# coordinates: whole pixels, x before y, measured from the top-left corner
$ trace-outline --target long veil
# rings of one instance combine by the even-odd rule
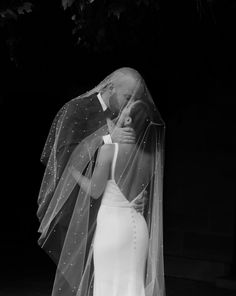
[[[76,117],[79,113],[80,100],[100,91],[109,83],[118,79],[122,69],[112,73],[96,87],[92,90],[66,103],[58,113],[53,122],[40,160],[47,165],[46,167],[38,198],[38,209],[37,214],[40,224],[39,230],[41,234],[38,243],[45,251],[57,266],[52,292],[52,296],[93,296],[94,269],[93,260],[93,243],[96,232],[96,221],[102,197],[95,200],[90,196],[90,192],[86,192],[79,187],[69,169],[72,165],[86,177],[91,178],[99,150],[103,144],[102,137],[107,131],[107,124],[103,124],[93,129],[82,130],[84,137],[81,136],[81,127],[76,124]],[[116,182],[120,189],[132,200],[134,186],[140,192],[145,189],[147,193],[147,202],[144,209],[143,216],[147,225],[149,236],[148,251],[144,278],[145,286],[145,296],[165,296],[163,240],[163,188],[165,124],[142,77],[135,70],[128,68],[138,77],[136,86],[126,106],[113,120],[114,124],[122,125],[125,108],[129,108],[135,102],[139,102],[133,115],[137,132],[137,142],[134,149],[130,153],[123,170],[122,177]],[[141,183],[139,178],[146,176]]]

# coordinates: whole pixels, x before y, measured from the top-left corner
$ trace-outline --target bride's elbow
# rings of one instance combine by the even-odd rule
[[[102,195],[100,194],[90,194],[91,197],[96,200]]]
[[[104,188],[102,191],[102,189],[95,186],[94,186],[91,191],[90,194],[90,196],[94,199],[98,199],[103,194]]]
[[[90,195],[93,199],[97,200],[99,197],[100,196],[94,195]]]

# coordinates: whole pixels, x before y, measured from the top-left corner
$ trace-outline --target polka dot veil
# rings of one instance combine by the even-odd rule
[[[89,101],[91,96],[99,92],[109,83],[113,83],[122,74],[122,69],[114,72],[103,80],[99,85],[90,91],[66,103],[59,111],[53,121],[40,159],[46,166],[38,198],[38,205],[37,216],[40,223],[38,244],[49,256],[57,267],[51,296],[93,296],[94,271],[93,260],[93,242],[96,231],[96,219],[103,196],[97,199],[92,199],[90,190],[86,191],[79,187],[69,168],[73,166],[87,178],[91,179],[100,149],[104,143],[102,137],[108,133],[108,127],[103,112],[98,114],[94,105]],[[135,70],[127,68],[131,71],[134,71],[137,78],[137,84],[127,104],[117,115],[113,115],[112,120],[115,125],[123,126],[127,114],[131,117],[137,140],[130,153],[121,158],[120,163],[122,170],[116,180],[118,187],[127,199],[127,206],[131,206],[132,202],[139,193],[146,191],[147,202],[143,206],[142,214],[147,224],[149,235],[148,252],[145,273],[145,296],[165,296],[163,240],[163,183],[165,124],[142,77]]]

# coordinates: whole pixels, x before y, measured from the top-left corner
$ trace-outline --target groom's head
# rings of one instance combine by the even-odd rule
[[[140,74],[136,71],[130,68],[121,68],[112,73],[110,81],[107,84],[103,89],[101,93],[103,98],[108,104],[111,110],[117,115],[119,114],[119,113],[128,102],[134,92],[138,87],[140,83],[141,78]]]

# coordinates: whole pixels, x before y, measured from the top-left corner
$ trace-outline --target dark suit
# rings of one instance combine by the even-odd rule
[[[44,148],[44,151],[41,157],[41,161],[46,165],[49,159],[50,154],[56,137],[56,127],[58,123],[60,118],[63,117],[63,129],[61,126],[61,130],[59,134],[57,146],[57,159],[65,158],[62,163],[66,163],[75,147],[85,138],[96,130],[102,126],[106,124],[106,118],[112,116],[112,113],[108,107],[104,112],[101,105],[97,97],[97,93],[90,96],[75,100],[71,100],[62,107],[54,118],[49,134],[50,135]],[[70,149],[69,153],[66,153],[67,149]],[[107,129],[104,134],[104,135],[108,133]],[[67,110],[65,115],[65,109]],[[64,168],[63,165],[62,172]],[[65,118],[68,116],[68,119]]]
[[[70,115],[70,120],[65,128],[69,129],[62,133],[66,135],[66,139],[64,135],[62,139],[68,141],[71,145],[67,146],[62,145],[59,149],[57,156],[57,160],[63,156],[63,163],[61,163],[61,172],[57,178],[60,178],[66,164],[71,154],[75,148],[81,141],[101,127],[106,125],[106,118],[112,115],[110,109],[108,108],[104,112],[96,94],[93,95],[82,99],[75,103],[70,105],[68,112],[73,114]],[[77,122],[77,123],[72,134],[71,122]],[[103,135],[108,134],[108,130],[106,128]],[[60,137],[59,140],[60,143]]]
[[[97,97],[97,93],[94,95],[70,102],[66,104],[67,112],[69,120],[65,122],[63,132],[63,141],[59,134],[58,143],[58,147],[56,156],[57,160],[60,164],[60,169],[57,170],[57,180],[58,182],[71,155],[71,154],[79,143],[88,136],[93,133],[99,128],[106,125],[106,118],[109,117],[111,118],[112,114],[108,107],[104,113],[100,102]],[[53,253],[48,254],[57,265],[60,255],[71,218],[79,190],[78,183],[74,188],[72,192],[60,211],[54,218],[50,225],[48,232],[51,235],[37,241],[39,245],[47,250],[49,249],[53,249]],[[53,195],[53,191],[51,196],[47,198],[47,205],[43,206],[43,211],[37,212],[37,215],[40,221],[42,220],[48,205]],[[48,150],[41,161],[47,163],[50,154]],[[53,143],[55,139],[55,130],[50,141]],[[108,134],[107,127],[104,131],[104,135]],[[58,114],[62,114],[63,110],[62,108]],[[64,212],[61,218],[60,216],[60,212]],[[58,117],[53,120],[57,123]],[[97,155],[95,153],[94,162]],[[75,132],[71,132],[73,128]],[[76,125],[74,126],[75,121]]]

